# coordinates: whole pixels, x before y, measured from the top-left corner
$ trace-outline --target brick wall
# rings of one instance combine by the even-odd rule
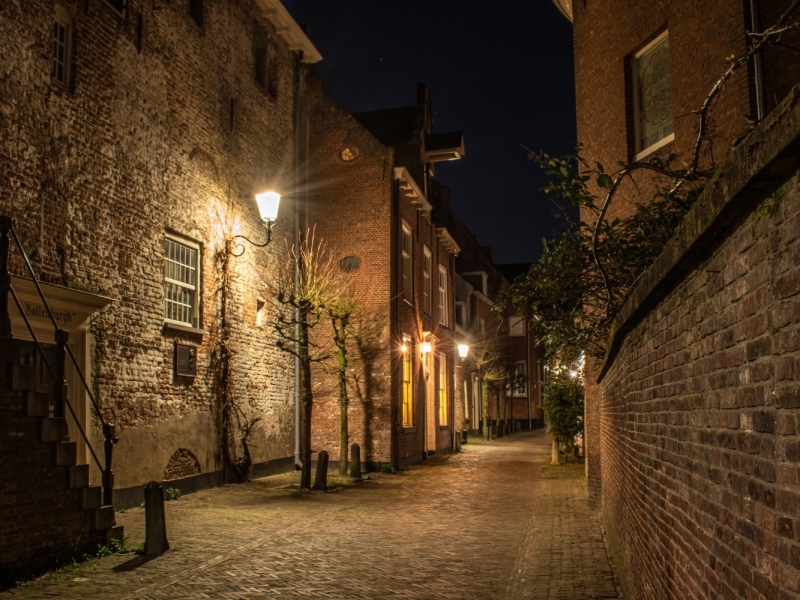
[[[155,11],[150,1],[130,0],[124,19],[102,0],[59,1],[74,23],[74,71],[69,92],[50,82],[54,4],[51,0],[5,3],[0,18],[0,170],[0,213],[12,215],[43,279],[104,295],[115,301],[91,323],[94,388],[105,415],[118,425],[120,443],[115,452],[116,486],[133,490],[150,480],[160,480],[171,457],[181,447],[195,455],[203,475],[221,470],[211,359],[219,341],[219,254],[226,238],[241,233],[259,242],[265,236],[252,195],[266,184],[288,191],[293,181],[293,55],[252,0],[206,3],[202,28],[189,16],[187,0],[160,3]],[[291,197],[285,200],[273,236],[278,241],[263,251],[250,248],[232,261],[229,299],[234,395],[249,417],[262,417],[253,438],[254,461],[259,464],[291,456],[293,449],[293,362],[277,350],[267,327],[256,327],[256,306],[267,271],[286,248],[279,240],[293,230]],[[166,231],[187,235],[201,243],[202,287],[201,327],[207,334],[170,331],[163,329],[163,250]],[[258,20],[276,43],[276,98],[254,81],[252,34]],[[179,341],[198,347],[198,375],[195,379],[173,377],[174,344]]]
[[[600,373],[599,442],[602,448],[602,518],[628,598],[800,598],[800,547],[797,543],[800,520],[800,485],[798,424],[800,359],[800,193],[797,152],[800,141],[800,91],[796,88],[762,125],[732,154],[633,294],[620,315],[620,325]]]

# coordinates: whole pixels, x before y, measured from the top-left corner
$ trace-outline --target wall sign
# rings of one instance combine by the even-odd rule
[[[197,347],[176,343],[175,371],[177,376],[194,377],[197,375]]]

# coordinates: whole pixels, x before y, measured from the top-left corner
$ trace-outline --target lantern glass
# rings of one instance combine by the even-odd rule
[[[430,342],[422,342],[420,345],[421,354],[426,355],[430,353],[431,353],[432,347],[432,346]]]
[[[261,218],[265,223],[269,224],[277,220],[278,212],[281,196],[277,193],[273,191],[266,191],[256,195],[256,199]]]
[[[469,350],[469,345],[465,344],[458,344],[458,353],[460,358],[466,358],[468,354]]]

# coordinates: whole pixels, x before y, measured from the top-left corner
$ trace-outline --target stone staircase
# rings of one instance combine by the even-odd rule
[[[0,547],[0,590],[12,584],[14,579],[35,574],[68,562],[74,557],[95,552],[99,544],[107,544],[113,539],[122,539],[123,529],[115,525],[114,507],[102,505],[102,487],[90,484],[90,465],[77,465],[77,442],[69,439],[67,418],[52,416],[54,396],[43,389],[52,388],[49,374],[42,375],[40,360],[32,343],[0,337],[0,539],[4,540]]]

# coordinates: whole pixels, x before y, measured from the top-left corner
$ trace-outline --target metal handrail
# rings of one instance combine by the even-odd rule
[[[3,216],[0,220],[0,283],[4,289],[0,289],[0,306],[6,314],[1,314],[3,329],[7,329],[6,333],[10,334],[10,322],[8,314],[6,291],[11,292],[33,339],[55,383],[57,407],[61,413],[63,408],[58,406],[58,402],[64,402],[68,408],[95,461],[102,472],[103,505],[111,505],[113,500],[113,492],[114,476],[112,468],[113,446],[118,441],[115,434],[115,425],[106,421],[101,413],[93,395],[72,351],[68,345],[68,332],[59,328],[53,313],[40,285],[32,265],[15,229],[11,218]],[[62,364],[68,354],[90,400],[94,411],[101,423],[104,438],[105,466],[102,466],[75,414],[74,410],[63,392],[63,363],[60,377],[52,370],[36,337],[11,283],[7,267],[9,248],[8,233],[11,233],[22,256],[55,331],[55,336],[59,351],[66,354],[59,359]]]

